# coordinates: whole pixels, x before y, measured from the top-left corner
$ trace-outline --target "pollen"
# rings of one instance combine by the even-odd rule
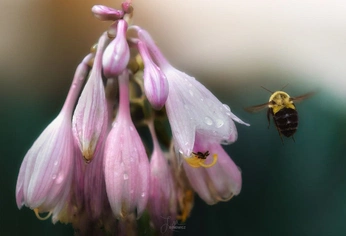
[[[216,164],[218,157],[218,155],[217,154],[213,154],[212,158],[213,158],[212,162],[208,164],[206,163],[205,163],[207,159],[205,156],[205,158],[201,158],[201,154],[200,156],[199,153],[192,153],[192,157],[185,158],[185,161],[191,166],[195,168],[197,168],[202,167],[207,168],[211,167]]]
[[[35,207],[34,212],[36,216],[39,220],[47,220],[52,214],[52,212],[50,212],[44,217],[40,216],[39,210],[40,209],[36,208]]]

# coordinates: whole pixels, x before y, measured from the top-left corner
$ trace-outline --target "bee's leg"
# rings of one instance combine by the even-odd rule
[[[268,130],[270,126],[270,119],[271,109],[268,109],[267,112],[268,126]]]
[[[277,130],[281,140],[282,141],[282,145],[284,145],[284,141],[283,140],[282,135],[278,127],[277,128],[277,124],[276,126]],[[273,121],[275,122],[275,120]],[[276,124],[277,123],[275,123],[275,124]]]
[[[292,134],[292,138],[295,143],[295,141],[294,136]]]
[[[282,142],[282,145],[284,145],[284,143],[280,130],[279,132],[279,128],[278,131],[280,138]]]

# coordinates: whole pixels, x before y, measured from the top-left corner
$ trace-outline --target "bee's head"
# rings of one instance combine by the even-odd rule
[[[291,103],[290,98],[290,97],[286,92],[280,91],[275,91],[271,96],[269,100],[270,104],[269,107],[280,106],[284,106]]]

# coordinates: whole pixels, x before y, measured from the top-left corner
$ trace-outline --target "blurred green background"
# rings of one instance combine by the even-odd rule
[[[199,79],[223,102],[229,105],[235,114],[252,125],[248,127],[237,125],[239,136],[237,143],[225,147],[236,164],[242,169],[243,185],[241,194],[226,203],[208,206],[197,197],[191,216],[186,223],[186,229],[178,231],[176,235],[339,235],[346,235],[346,108],[346,102],[342,92],[346,93],[344,73],[332,63],[318,64],[314,70],[302,63],[299,71],[291,66],[295,58],[302,58],[310,63],[309,57],[297,50],[291,60],[277,62],[278,57],[268,57],[267,53],[261,54],[255,47],[270,51],[271,47],[263,48],[261,42],[252,40],[250,49],[246,47],[230,48],[235,53],[229,53],[227,47],[221,49],[223,58],[207,51],[218,43],[209,42],[208,47],[200,50],[176,50],[177,46],[194,46],[193,42],[180,41],[175,39],[171,43],[166,35],[158,30],[163,21],[159,21],[153,15],[146,16],[143,8],[137,19],[137,24],[153,29],[153,36],[175,66]],[[0,166],[1,183],[0,198],[0,235],[73,235],[72,227],[61,224],[53,225],[50,220],[40,222],[31,210],[24,208],[18,211],[15,201],[15,188],[17,176],[22,159],[36,138],[58,113],[63,103],[77,65],[108,24],[95,21],[89,11],[95,1],[41,2],[39,6],[30,1],[26,3],[19,1],[1,1],[1,9],[7,9],[1,16],[0,27],[4,33],[1,39],[0,82],[0,122],[2,126],[0,147],[2,162]],[[295,140],[284,138],[283,146],[274,125],[267,129],[266,111],[249,115],[242,108],[267,102],[270,94],[259,86],[275,91],[288,83],[285,92],[294,97],[317,89],[318,94],[296,105],[300,120]],[[331,61],[339,55],[325,48],[321,49],[331,54]],[[242,22],[238,25],[232,20],[236,36]],[[99,1],[112,6],[118,6],[115,1]],[[194,55],[203,61],[193,60],[189,63],[190,57]],[[229,38],[229,47],[238,40]],[[219,67],[219,61],[227,66]],[[138,2],[138,13],[142,5]],[[337,41],[346,38],[341,35]],[[269,35],[268,42],[274,41]],[[346,48],[340,47],[341,53]],[[321,30],[321,35],[327,34]]]

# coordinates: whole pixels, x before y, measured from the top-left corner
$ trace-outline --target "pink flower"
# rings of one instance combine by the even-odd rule
[[[71,121],[72,111],[78,96],[85,77],[88,70],[87,64],[91,57],[89,54],[77,68],[73,82],[63,108],[57,117],[51,122],[34,143],[25,156],[20,169],[17,181],[16,192],[16,198],[18,209],[25,205],[35,210],[36,214],[43,212],[48,212],[53,213],[53,222],[66,203],[67,198],[69,194],[72,180],[72,172],[74,163],[73,159],[75,155],[75,149],[72,132]]]
[[[126,68],[129,61],[130,56],[130,52],[126,37],[127,27],[127,23],[123,20],[119,20],[117,24],[113,24],[112,27],[117,27],[117,34],[115,39],[109,44],[104,52],[102,62],[104,73],[107,78],[114,78],[122,73],[125,68]]]
[[[219,201],[228,201],[234,196],[240,194],[242,182],[241,173],[239,169],[224,150],[220,144],[216,143],[212,143],[206,138],[201,136],[197,136],[194,148],[193,157],[187,158],[183,162],[184,169],[192,187],[205,202],[211,205],[216,203]],[[206,154],[210,153],[205,160],[201,159],[200,154]],[[193,165],[202,161],[202,164]],[[209,168],[197,168],[203,166]]]
[[[233,143],[237,138],[237,131],[233,120],[243,124],[248,125],[233,114],[228,106],[222,103],[204,86],[194,78],[176,69],[169,64],[155,44],[150,35],[144,30],[139,30],[138,35],[139,39],[145,42],[150,51],[153,55],[158,65],[166,76],[169,84],[169,94],[165,105],[173,135],[175,146],[177,150],[185,156],[190,156],[195,143],[195,138],[196,134],[201,134],[205,136],[211,141],[215,143]]]
[[[154,147],[151,157],[150,162],[150,187],[148,205],[148,209],[150,216],[152,222],[157,230],[167,223],[167,219],[176,219],[177,201],[175,190],[175,186],[173,181],[173,177],[167,160],[164,154],[161,149],[155,133],[154,127],[153,123],[149,123],[149,128],[153,139]],[[167,233],[172,233],[172,231],[168,229]]]
[[[144,63],[144,72],[143,76],[145,93],[148,100],[153,107],[158,110],[162,108],[167,100],[169,89],[167,78],[157,65],[153,62],[146,46],[144,43],[139,41],[138,46],[139,51]]]
[[[124,15],[124,11],[111,8],[106,6],[100,5],[94,5],[91,10],[95,17],[102,21],[113,21],[121,19]]]
[[[102,151],[101,149],[106,135],[108,123],[107,104],[105,96],[105,91],[102,79],[102,56],[107,39],[107,35],[105,32],[100,38],[98,43],[97,50],[92,70],[91,70],[89,78],[81,94],[73,116],[73,133],[84,158],[88,163],[92,160],[96,151]]]
[[[118,218],[123,218],[134,213],[137,208],[137,216],[139,217],[145,208],[148,200],[149,182],[149,164],[146,152],[140,137],[131,119],[129,103],[129,89],[128,85],[129,76],[126,70],[118,77],[119,85],[120,97],[118,113],[112,129],[107,137],[104,154],[104,169],[105,173],[106,189],[109,201],[114,214]]]

